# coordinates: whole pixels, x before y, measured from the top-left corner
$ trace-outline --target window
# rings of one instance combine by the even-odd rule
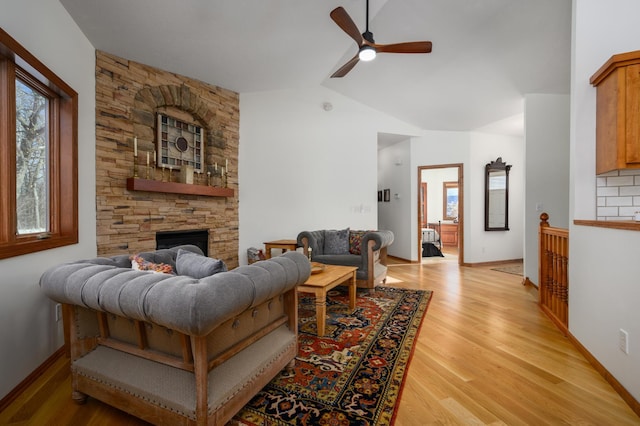
[[[0,28],[0,259],[77,243],[78,239],[77,188],[77,93]]]
[[[443,182],[443,216],[444,220],[457,220],[458,216],[458,182]]]

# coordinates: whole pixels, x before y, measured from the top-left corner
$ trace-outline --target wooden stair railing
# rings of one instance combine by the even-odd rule
[[[568,270],[569,234],[568,229],[551,227],[548,221],[549,215],[543,212],[540,216],[541,221],[539,227],[539,272],[538,276],[539,282],[539,304],[541,308],[559,328],[563,334],[568,335],[568,307],[569,293]]]

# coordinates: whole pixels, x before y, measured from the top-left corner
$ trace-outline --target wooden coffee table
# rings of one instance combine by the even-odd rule
[[[356,304],[356,275],[357,267],[332,265],[326,265],[323,271],[316,274],[312,274],[305,283],[296,287],[296,292],[309,293],[313,293],[316,299],[317,333],[318,336],[324,336],[325,332],[326,300],[326,296],[328,291],[339,285],[344,284],[349,286],[349,308],[352,312]]]

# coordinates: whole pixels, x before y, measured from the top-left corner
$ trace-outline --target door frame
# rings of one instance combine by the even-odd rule
[[[422,226],[422,224],[426,224],[428,219],[427,215],[428,209],[428,203],[427,198],[428,190],[428,186],[427,182],[419,182],[419,201],[418,199],[420,212],[419,213],[419,226]]]
[[[449,168],[456,168],[458,176],[458,262],[459,266],[464,264],[464,184],[463,163],[453,163],[451,164],[445,164],[418,166],[417,171],[417,186],[418,190],[417,197],[417,233],[418,237],[417,240],[419,259],[420,263],[422,260],[422,221],[421,212],[422,170]]]

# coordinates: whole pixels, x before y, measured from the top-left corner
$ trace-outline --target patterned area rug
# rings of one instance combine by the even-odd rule
[[[523,264],[521,263],[519,264],[511,265],[502,267],[490,268],[493,270],[506,273],[523,276],[524,272],[523,271]]]
[[[386,287],[377,287],[369,293],[359,289],[354,313],[348,313],[348,293],[346,288],[338,287],[327,297],[326,335],[321,339],[316,336],[315,297],[304,294],[300,296],[299,317],[299,352],[293,374],[281,373],[254,397],[233,420],[234,424],[251,426],[282,425],[390,425],[393,420],[415,341],[432,295],[431,291],[409,290]]]

